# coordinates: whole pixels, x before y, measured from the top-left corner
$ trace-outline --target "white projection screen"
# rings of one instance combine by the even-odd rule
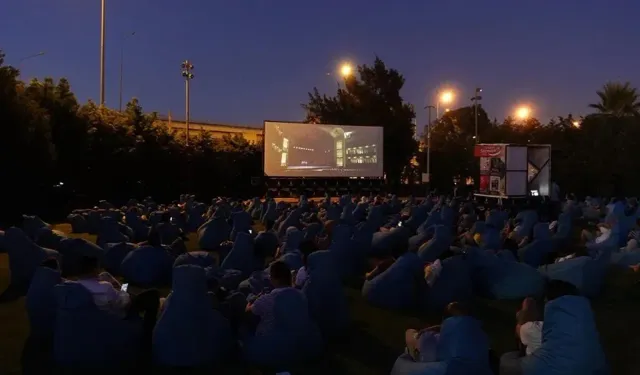
[[[293,178],[308,177],[320,178],[329,177],[361,177],[378,178],[383,177],[383,128],[376,126],[353,126],[264,121],[264,175],[271,177],[289,177]]]

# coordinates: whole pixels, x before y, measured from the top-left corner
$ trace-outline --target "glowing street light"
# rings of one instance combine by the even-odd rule
[[[448,90],[446,91],[445,91],[440,94],[439,101],[444,104],[447,104],[451,103],[454,99],[454,94],[452,91]]]
[[[527,120],[531,115],[531,108],[530,108],[526,106],[522,106],[517,108],[515,114],[518,119],[523,120]]]
[[[348,63],[344,63],[340,68],[340,74],[345,78],[352,75],[353,71],[353,67],[349,64]]]
[[[574,120],[572,123],[573,126],[577,128],[580,128],[581,124],[581,122],[577,120]]]

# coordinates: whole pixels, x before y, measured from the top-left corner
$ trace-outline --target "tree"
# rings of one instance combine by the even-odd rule
[[[376,58],[372,66],[364,65],[357,67],[358,76],[350,76],[345,79],[343,88],[339,88],[335,96],[320,95],[316,87],[309,95],[309,102],[302,107],[308,112],[305,122],[326,124],[366,126],[378,125],[384,128],[384,142],[383,149],[384,169],[388,181],[392,184],[398,183],[405,166],[407,166],[417,150],[417,144],[414,138],[415,128],[413,121],[415,114],[413,107],[402,99],[400,92],[405,82],[404,78],[398,71],[388,68],[380,58]]]
[[[631,86],[629,82],[625,83],[611,82],[604,85],[602,90],[596,91],[597,94],[600,99],[600,103],[590,104],[589,107],[595,109],[601,114],[617,116],[617,117],[630,116],[638,116],[640,113],[640,103],[637,91],[637,89]]]

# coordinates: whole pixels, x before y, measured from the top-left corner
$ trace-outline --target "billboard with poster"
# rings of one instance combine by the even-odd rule
[[[474,155],[480,159],[480,184],[479,189],[481,193],[501,196],[506,195],[506,145],[498,144],[481,144],[475,146]]]

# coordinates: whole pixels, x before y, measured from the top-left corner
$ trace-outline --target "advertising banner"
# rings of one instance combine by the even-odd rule
[[[506,158],[505,145],[480,144],[475,146],[474,151],[474,155],[480,159],[480,180],[479,189],[481,193],[497,195],[506,195]]]

